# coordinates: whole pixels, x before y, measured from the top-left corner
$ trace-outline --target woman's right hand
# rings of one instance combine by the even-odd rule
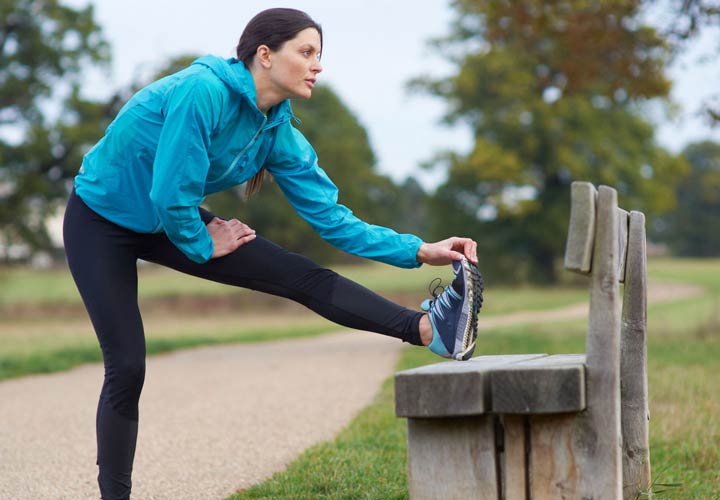
[[[211,222],[207,224],[207,228],[213,241],[214,246],[214,250],[211,258],[216,258],[224,256],[234,251],[241,246],[253,240],[256,236],[255,231],[245,224],[236,219],[226,221],[217,217],[215,217]]]

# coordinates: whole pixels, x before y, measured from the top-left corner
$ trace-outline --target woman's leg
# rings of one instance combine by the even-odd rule
[[[64,224],[64,242],[70,269],[90,317],[102,350],[105,368],[105,376],[97,411],[98,482],[103,500],[129,499],[131,485],[131,474],[138,428],[138,402],[145,375],[145,344],[143,326],[137,302],[136,248],[138,235],[111,223],[92,211],[73,192],[67,207]]]
[[[422,345],[419,334],[419,321],[423,314],[400,306],[349,280],[328,269],[323,268],[303,256],[290,252],[259,236],[251,242],[242,246],[229,255],[200,264],[190,261],[163,235],[150,235],[152,242],[140,258],[170,267],[185,273],[223,283],[252,289],[288,298],[303,304],[329,320],[354,329],[371,331],[398,338],[415,345]],[[203,219],[207,224],[213,215],[202,211]]]

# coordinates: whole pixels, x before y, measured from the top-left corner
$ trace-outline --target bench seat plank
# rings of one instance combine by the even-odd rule
[[[525,355],[480,356],[465,362],[444,362],[400,372],[395,376],[396,398],[396,416],[401,417],[421,418],[451,416],[455,417],[493,413],[500,414],[544,414],[585,410],[585,354],[562,355],[531,354]]]
[[[477,415],[489,412],[491,408],[488,373],[497,367],[545,356],[545,354],[532,354],[530,355],[513,355],[479,356],[464,362],[453,361],[438,363],[400,372],[395,375],[395,393],[396,413],[397,417],[432,417]]]
[[[585,385],[585,354],[559,355],[532,354],[522,355],[479,356],[466,362],[444,362],[396,373],[396,416],[401,417],[422,418],[431,417],[480,415],[489,413],[504,414],[544,414],[580,411],[586,408]]]
[[[585,387],[585,362],[586,358],[584,354],[570,354],[566,355],[556,355],[519,362],[506,367],[500,367],[491,374],[491,388],[492,412],[500,414],[549,414],[581,411],[586,408]]]

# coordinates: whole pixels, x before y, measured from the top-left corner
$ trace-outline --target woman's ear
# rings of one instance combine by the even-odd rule
[[[272,52],[267,45],[259,45],[256,51],[255,60],[256,62],[266,69],[268,69],[272,66],[271,55],[272,57]]]

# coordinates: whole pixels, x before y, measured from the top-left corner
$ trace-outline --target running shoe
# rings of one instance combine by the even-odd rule
[[[444,288],[438,285],[430,291],[434,298],[423,301],[421,309],[427,312],[433,333],[432,340],[428,347],[433,352],[443,357],[450,358],[460,361],[469,359],[472,355],[475,347],[477,335],[477,317],[483,301],[483,284],[481,275],[476,266],[465,258],[453,262],[454,279],[450,286],[445,287],[440,294],[436,293],[438,288]]]

